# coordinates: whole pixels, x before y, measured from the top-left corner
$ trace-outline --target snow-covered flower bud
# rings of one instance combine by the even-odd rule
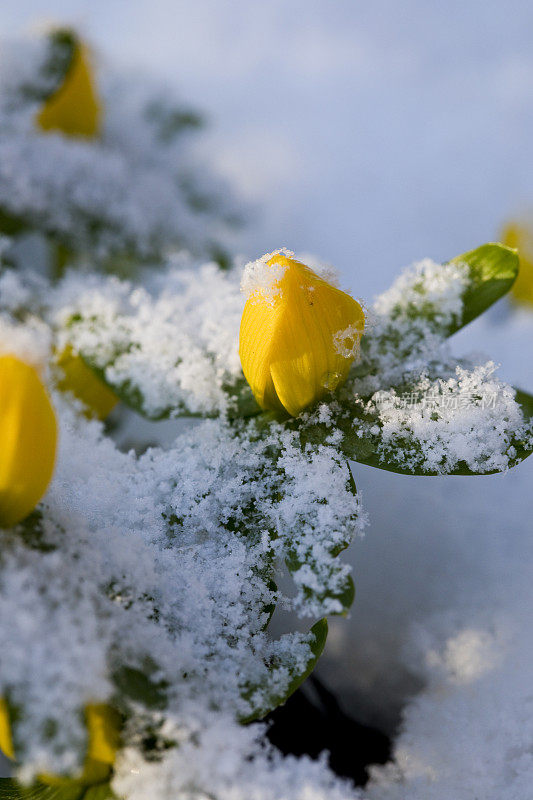
[[[85,707],[85,721],[87,733],[87,748],[82,773],[74,778],[77,783],[90,786],[104,782],[108,779],[120,745],[120,734],[122,723],[121,715],[109,705],[102,703],[91,703]],[[0,749],[9,759],[15,759],[15,753],[13,743],[8,705],[0,696]],[[64,786],[72,783],[72,778],[60,775],[48,774],[42,774],[38,776],[40,782],[50,786]]]
[[[56,384],[61,391],[70,391],[86,406],[86,417],[96,417],[101,420],[105,419],[119,401],[118,397],[105,384],[86,364],[80,356],[74,352],[71,346],[67,345],[57,359],[57,364],[61,369],[63,374]]]
[[[100,134],[102,114],[102,104],[98,95],[92,71],[88,49],[82,41],[71,31],[63,32],[63,36],[70,38],[72,53],[66,72],[60,84],[46,100],[35,118],[36,125],[44,131],[60,131],[69,136],[96,137]]]
[[[284,411],[295,417],[304,409],[336,388],[346,380],[350,366],[357,354],[360,340],[364,327],[364,313],[359,303],[300,262],[290,257],[292,253],[285,251],[261,259],[248,265],[243,276],[243,290],[248,296],[241,321],[239,351],[243,372],[259,405],[265,410]]]
[[[10,527],[25,518],[33,509],[45,492],[52,476],[55,458],[57,435],[56,419],[48,394],[35,368],[12,355],[1,355],[0,360],[0,527]]]

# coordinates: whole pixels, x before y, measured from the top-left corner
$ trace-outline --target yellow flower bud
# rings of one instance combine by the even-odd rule
[[[525,224],[515,223],[509,223],[504,229],[502,233],[502,243],[518,250],[520,263],[518,276],[511,289],[511,295],[516,301],[533,305],[533,230]]]
[[[59,786],[66,785],[74,781],[86,785],[91,785],[104,782],[108,779],[120,745],[120,733],[122,722],[120,714],[110,706],[100,703],[88,704],[85,710],[85,716],[88,739],[87,750],[82,775],[75,779],[57,775],[45,774],[39,776],[39,781],[48,785]],[[0,696],[0,750],[11,759],[15,759],[11,730],[8,707],[4,699]]]
[[[0,751],[6,756],[11,759],[14,759],[14,751],[12,739],[9,715],[8,707],[5,699],[0,696]]]
[[[52,476],[55,458],[57,435],[56,418],[49,398],[36,370],[13,355],[0,356],[0,527],[10,527],[25,518],[33,509],[45,492]]]
[[[323,397],[346,380],[350,366],[356,355],[364,326],[364,314],[360,305],[350,296],[329,283],[303,264],[282,254],[276,254],[260,267],[262,274],[254,281],[241,319],[239,351],[243,372],[259,405],[265,410],[284,411],[295,417],[308,406]]]
[[[63,391],[71,391],[87,408],[86,416],[90,417],[94,416],[102,420],[106,418],[119,401],[118,397],[104,384],[86,364],[80,356],[75,353],[69,344],[58,357],[57,362],[63,373],[63,377],[57,383],[58,388]]]
[[[120,744],[121,716],[116,710],[105,704],[88,704],[85,710],[85,714],[88,739],[87,751],[82,774],[74,780],[78,783],[86,785],[92,785],[104,782],[109,778]],[[74,779],[66,777],[46,774],[38,777],[41,782],[52,786],[68,785]]]
[[[80,41],[76,41],[70,66],[61,85],[46,101],[36,117],[36,124],[44,131],[53,130],[60,131],[70,136],[82,136],[93,138],[99,135],[101,126],[102,108],[96,89],[92,73],[87,49]]]

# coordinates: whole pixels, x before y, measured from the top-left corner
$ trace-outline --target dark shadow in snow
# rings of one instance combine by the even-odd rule
[[[369,778],[367,767],[372,764],[385,764],[391,757],[391,738],[376,728],[361,723],[344,713],[334,695],[315,677],[311,677],[284,705],[270,714],[266,721],[270,723],[268,734],[269,741],[285,754],[306,755],[316,759],[322,751],[328,751],[330,767],[337,775],[351,779],[358,786],[364,786]]]

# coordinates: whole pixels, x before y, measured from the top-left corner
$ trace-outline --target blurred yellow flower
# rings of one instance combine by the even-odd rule
[[[350,296],[326,281],[302,263],[281,254],[276,254],[265,263],[259,262],[259,274],[251,278],[250,291],[241,320],[239,350],[243,372],[259,405],[266,410],[281,411],[296,416],[305,408],[335,389],[346,379],[351,364],[357,354],[360,338],[364,329],[364,314],[360,305]]]
[[[120,744],[121,717],[117,711],[105,704],[88,704],[85,710],[85,714],[88,739],[87,751],[82,774],[74,780],[85,785],[91,785],[104,782],[109,778]],[[73,779],[68,777],[51,775],[39,775],[40,781],[49,785],[58,786],[70,783]]]
[[[47,774],[39,776],[39,781],[48,785],[57,786],[67,785],[75,780],[79,784],[90,785],[104,782],[108,779],[120,745],[120,733],[122,721],[120,714],[111,707],[102,703],[88,704],[85,710],[85,719],[88,739],[86,755],[82,774],[74,779],[62,776]],[[7,704],[4,699],[0,697],[0,750],[11,759],[15,759],[8,708]]]
[[[14,753],[8,709],[7,704],[4,699],[0,695],[0,751],[10,759],[14,759]]]
[[[520,303],[524,303],[533,305],[533,229],[525,223],[511,222],[504,227],[502,234],[502,243],[510,247],[517,249],[520,262],[519,272],[516,280],[511,289],[510,293],[513,299]]]
[[[51,130],[60,131],[70,136],[83,136],[92,138],[98,136],[101,128],[102,108],[101,102],[98,96],[91,68],[88,50],[83,43],[76,38],[72,60],[62,83],[57,89],[46,101],[36,117],[36,124],[43,130],[47,131]]]
[[[87,410],[86,414],[89,418],[94,416],[102,420],[106,418],[119,401],[118,397],[104,384],[86,364],[81,357],[73,351],[69,344],[58,357],[57,362],[63,373],[63,377],[58,380],[57,385],[61,391],[70,391],[85,405]]]
[[[57,435],[56,418],[48,395],[35,368],[10,355],[0,356],[0,527],[10,527],[25,518],[33,509],[45,492],[52,476],[55,458]]]

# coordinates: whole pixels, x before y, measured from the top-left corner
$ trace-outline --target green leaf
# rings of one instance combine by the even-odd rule
[[[363,441],[354,436],[346,437],[343,442],[343,451],[347,457],[364,465],[404,475],[424,477],[440,477],[444,475],[463,476],[479,476],[497,474],[500,470],[491,470],[483,472],[476,472],[469,468],[464,462],[460,462],[455,468],[448,472],[428,471],[416,468],[411,469],[404,466],[398,461],[385,458],[377,453],[379,435],[374,438],[373,452],[369,452],[369,440]],[[516,451],[516,456],[510,459],[509,467],[514,467],[531,455],[533,451],[526,448],[521,442],[517,441],[512,444]],[[399,444],[399,460],[402,456],[401,446]]]
[[[417,442],[411,437],[396,441],[398,457],[393,459],[380,453],[381,435],[381,423],[378,415],[365,412],[361,405],[356,403],[349,406],[341,403],[331,406],[335,426],[343,433],[338,448],[346,458],[364,465],[404,475],[427,477],[447,475],[472,476],[496,474],[498,470],[481,471],[475,472],[463,462],[448,472],[429,471],[405,466],[404,448],[411,450]],[[302,447],[309,445],[315,447],[327,442],[331,434],[331,426],[315,422],[308,423],[304,418],[291,421],[291,427],[299,428]],[[515,453],[509,455],[509,466],[514,467],[533,453],[527,443],[516,437],[510,444],[510,448],[514,448]],[[521,407],[525,422],[530,421],[533,417],[533,396],[520,390],[516,390],[515,400]]]
[[[145,110],[144,115],[147,121],[153,125],[156,137],[161,143],[165,145],[169,144],[179,136],[182,132],[203,127],[204,123],[202,116],[195,111],[187,108],[179,108],[169,104],[162,100],[157,99],[149,103]]]
[[[21,218],[14,215],[8,210],[0,206],[0,233],[10,237],[12,237],[24,232],[29,228],[28,224]]]
[[[22,796],[18,784],[10,779],[0,779],[0,800],[19,800]]]
[[[117,795],[112,790],[110,784],[99,784],[88,788],[84,795],[82,800],[117,800]]]
[[[119,694],[117,698],[117,706],[121,707],[124,700],[142,704],[147,708],[161,710],[167,706],[167,693],[168,685],[165,681],[157,680],[154,676],[157,672],[157,667],[153,661],[146,659],[144,672],[135,667],[123,666],[115,670],[112,677]]]
[[[46,553],[56,550],[57,546],[46,540],[46,533],[43,527],[43,518],[42,513],[38,508],[31,511],[29,515],[14,527],[14,535],[20,540],[22,540],[29,549],[36,550]]]
[[[263,630],[267,629],[271,621],[276,608],[276,604],[277,603],[273,602],[268,605],[263,607],[263,612],[268,616],[263,626]],[[275,595],[278,589],[277,585],[272,578],[268,580],[268,587]]]
[[[144,407],[144,397],[139,389],[128,381],[120,383],[113,383],[107,380],[105,369],[98,366],[89,358],[84,353],[78,353],[85,364],[105,386],[107,386],[124,404],[143,417],[152,421],[158,421],[169,418],[172,409],[169,408],[156,415],[151,415],[147,413]]]
[[[517,402],[521,407],[524,418],[528,421],[533,418],[533,395],[517,389],[515,398]],[[513,466],[519,463],[528,457],[533,454],[533,450],[523,442],[518,442],[516,445],[516,457]]]
[[[519,258],[516,250],[497,243],[488,243],[454,258],[449,263],[460,263],[467,264],[469,268],[469,284],[463,295],[463,312],[461,318],[450,325],[447,335],[451,335],[480,315],[499,299],[508,292],[517,277],[519,268]]]
[[[519,389],[516,389],[516,394],[515,398],[517,403],[521,406],[524,417],[526,420],[530,420],[533,416],[533,395],[530,394]]]
[[[82,800],[85,796],[83,787],[78,784],[67,785],[63,786],[49,786],[39,783],[29,786],[24,786],[13,780],[9,779],[0,779],[0,800]],[[105,796],[102,796],[101,800],[105,800]]]
[[[315,623],[311,629],[312,639],[310,643],[311,655],[304,668],[301,672],[293,675],[286,691],[282,693],[272,693],[264,703],[248,716],[240,719],[241,723],[248,723],[262,718],[279,706],[284,704],[289,697],[298,689],[314,669],[323,651],[326,642],[328,631],[328,624],[326,619],[322,619]],[[251,699],[258,687],[252,686],[247,688],[245,695],[246,699]],[[272,673],[276,671],[276,667],[272,667]],[[281,666],[286,669],[286,664]]]
[[[246,418],[255,416],[261,413],[261,409],[257,403],[250,387],[244,376],[232,384],[227,384],[223,386],[224,391],[228,394],[232,402],[232,407],[228,416],[238,418]]]

